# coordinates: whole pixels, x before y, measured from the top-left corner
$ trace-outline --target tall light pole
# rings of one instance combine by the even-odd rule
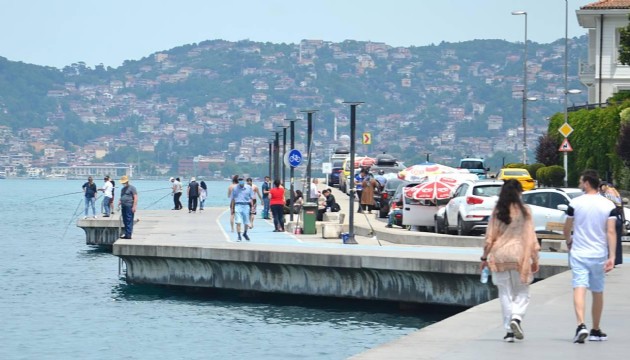
[[[565,0],[565,41],[564,48],[565,46],[564,63],[564,124],[568,124],[568,94],[577,94],[581,93],[581,90],[573,89],[568,89],[568,0]],[[563,157],[564,177],[563,181],[564,187],[568,187],[568,152],[564,151]]]
[[[274,156],[274,182],[277,178],[279,180],[280,175],[279,160],[279,130],[275,131],[274,130],[275,135],[274,146],[275,155]]]
[[[295,198],[294,174],[294,167],[290,166],[290,207],[289,212],[290,210],[290,221],[293,222],[293,213]],[[290,122],[290,148],[291,150],[295,149],[295,121],[300,120],[296,118],[294,119],[288,118],[283,120]]]
[[[286,187],[285,182],[286,168],[286,164],[284,160],[286,155],[287,135],[287,130],[288,126],[286,125],[280,125],[282,126],[277,126],[278,130],[282,130],[283,134],[282,151],[281,161],[282,163],[282,184],[285,189]]]
[[[512,11],[511,14],[514,15],[524,15],[525,20],[524,23],[524,45],[523,68],[523,83],[522,106],[522,116],[523,138],[523,164],[527,164],[527,123],[526,119],[527,97],[527,11]]]
[[[269,140],[268,142],[269,146],[269,161],[268,176],[271,177],[272,175],[272,164],[273,160],[272,151],[272,147],[273,141]]]
[[[350,125],[350,182],[349,219],[349,238],[348,243],[357,244],[354,233],[354,209],[355,193],[354,174],[355,152],[356,124],[356,107],[364,102],[344,102],[345,104],[349,104],[351,112]]]
[[[312,160],[311,162],[312,154],[312,139],[313,127],[312,123],[313,119],[313,114],[319,110],[305,110],[300,111],[307,114],[308,127],[307,130],[307,165],[306,172],[307,180],[304,192],[308,191],[308,193],[302,196],[306,195],[306,199],[310,202],[314,200],[311,197],[310,191],[311,181],[311,168]],[[314,201],[318,201],[315,198]]]

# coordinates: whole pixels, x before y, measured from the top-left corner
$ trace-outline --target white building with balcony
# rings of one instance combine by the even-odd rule
[[[579,71],[580,80],[588,89],[588,101],[591,105],[604,103],[614,94],[622,90],[630,90],[630,66],[619,63],[618,58],[620,39],[620,30],[628,26],[630,10],[630,0],[602,0],[581,7],[576,13],[579,25],[587,29],[589,38],[588,53],[588,60],[580,62]]]

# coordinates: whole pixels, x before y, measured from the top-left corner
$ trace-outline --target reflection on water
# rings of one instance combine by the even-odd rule
[[[397,302],[377,301],[368,301],[364,300],[263,293],[258,292],[203,288],[188,288],[173,286],[162,286],[142,284],[126,284],[122,276],[121,282],[112,288],[112,297],[118,301],[161,301],[166,300],[202,306],[211,306],[225,308],[237,308],[267,323],[290,323],[294,325],[324,322],[342,326],[352,325],[379,324],[401,328],[419,328],[453,315],[466,309],[461,307],[449,306],[427,305],[408,307],[402,310]]]
[[[86,246],[84,230],[76,227],[76,219],[83,215],[82,193],[56,196],[79,191],[84,181],[38,181],[0,180],[0,191],[3,238],[0,242],[0,317],[3,329],[0,333],[0,359],[104,359],[119,358],[148,359],[161,358],[210,359],[343,359],[404,335],[447,316],[457,310],[427,308],[401,312],[395,304],[300,296],[292,296],[127,284],[118,275],[119,260],[104,248]],[[168,185],[166,181],[134,181],[140,196],[139,208],[151,205],[151,210],[172,209],[172,199],[164,190]],[[228,206],[225,196],[228,182],[208,182],[212,196],[207,200],[206,206]]]

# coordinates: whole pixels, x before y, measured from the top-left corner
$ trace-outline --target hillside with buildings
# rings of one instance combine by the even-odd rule
[[[462,155],[479,156],[517,161],[522,148],[523,44],[494,40],[482,40],[417,47],[392,47],[382,43],[351,41],[335,43],[318,40],[304,40],[298,44],[280,44],[213,40],[183,46],[150,55],[138,61],[127,61],[119,68],[89,67],[81,62],[58,69],[13,62],[0,58],[0,169],[13,176],[80,175],[77,169],[102,164],[120,168],[131,164],[144,175],[188,174],[226,176],[243,168],[264,174],[268,161],[269,142],[278,126],[286,125],[285,119],[303,117],[299,110],[318,109],[314,123],[314,165],[324,161],[332,149],[346,141],[349,134],[349,107],[342,101],[364,101],[357,113],[357,133],[370,132],[373,144],[357,146],[361,154],[391,153],[409,163],[422,160],[431,153],[431,159],[452,165]],[[549,44],[528,43],[527,73],[529,102],[527,116],[527,134],[530,152],[535,149],[538,137],[546,132],[550,115],[563,111],[564,81],[564,40]],[[582,88],[578,80],[578,64],[586,55],[587,37],[569,39],[569,88]],[[297,121],[296,148],[305,150],[306,121]],[[570,102],[584,104],[586,96],[574,95]]]

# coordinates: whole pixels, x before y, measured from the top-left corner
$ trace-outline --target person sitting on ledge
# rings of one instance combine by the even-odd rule
[[[324,198],[324,206],[318,208],[317,221],[323,221],[323,214],[328,211],[331,212],[340,212],[340,207],[335,198],[330,188],[329,188],[322,191],[322,195]]]

